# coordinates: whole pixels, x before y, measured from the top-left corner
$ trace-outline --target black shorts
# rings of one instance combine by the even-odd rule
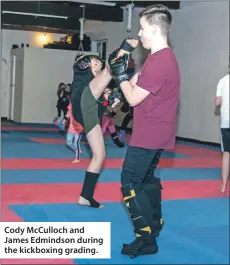
[[[97,124],[100,124],[100,119],[98,113],[98,103],[94,96],[93,95],[88,85],[87,87],[85,87],[81,95],[74,94],[72,97],[73,115],[76,122],[80,123],[84,129],[85,134],[87,135]]]
[[[129,146],[127,150],[126,156],[123,165],[121,175],[121,182],[124,187],[124,185],[133,184],[138,186],[150,181],[154,177],[154,173],[157,166],[159,162],[160,157],[163,150],[161,149],[148,149],[136,147]]]
[[[222,152],[230,152],[230,128],[221,128],[221,148]]]

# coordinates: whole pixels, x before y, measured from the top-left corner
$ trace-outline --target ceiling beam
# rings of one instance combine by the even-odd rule
[[[56,18],[36,17],[24,15],[3,14],[1,18],[3,26],[6,25],[10,25],[31,26],[38,26],[46,28],[54,28],[64,30],[68,30],[79,31],[80,29],[80,24],[78,20],[74,19],[60,19]]]
[[[46,1],[40,1],[40,5],[38,1],[1,1],[1,8],[2,12],[7,11],[19,12],[32,13],[37,13],[57,16],[61,16],[68,17],[79,20],[83,14],[83,9],[80,5],[80,3],[76,3],[71,6],[68,2],[64,3],[54,3]],[[123,22],[123,11],[118,7],[114,7],[100,6],[89,4],[85,4],[85,19],[97,20],[102,21],[119,22]]]
[[[136,7],[143,8],[147,7],[151,5],[160,4],[162,4],[166,6],[170,9],[179,9],[180,7],[180,1],[133,1],[134,6]],[[131,3],[131,1],[109,1],[107,2],[112,2],[116,3],[117,6],[125,6]]]
[[[11,25],[3,24],[2,27],[2,29],[17,30],[26,31],[30,31],[46,33],[66,34],[72,35],[77,33],[80,31],[70,30],[62,29],[50,28],[46,28],[46,30],[44,30],[44,27],[36,26],[31,26],[15,25]]]
[[[102,6],[90,5],[91,6],[87,5],[85,9],[85,17],[86,19],[102,21],[107,22],[123,22],[123,11],[122,9],[118,7],[118,8]]]

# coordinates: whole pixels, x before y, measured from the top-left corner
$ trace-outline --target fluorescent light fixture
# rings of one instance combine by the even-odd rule
[[[25,15],[37,17],[44,17],[55,18],[68,19],[68,17],[62,16],[49,15],[45,14],[41,14],[31,13],[22,12],[6,11],[2,11],[3,14],[10,14]]]
[[[109,6],[111,7],[116,6],[116,3],[110,2],[97,1],[89,0],[81,0],[83,1],[79,0],[72,0],[70,1],[75,2],[87,4],[91,4],[105,6]]]

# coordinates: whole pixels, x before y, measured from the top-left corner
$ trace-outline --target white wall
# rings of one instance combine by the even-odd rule
[[[10,71],[11,59],[10,55],[13,44],[17,44],[20,48],[22,43],[28,44],[32,47],[41,48],[44,44],[41,37],[45,34],[44,33],[36,32],[25,31],[13,30],[6,30],[2,29],[1,32],[1,40],[2,44],[1,49],[2,57],[1,66],[1,117],[9,117],[10,111]],[[59,39],[65,35],[59,34],[46,33],[46,37],[49,42]]]
[[[172,40],[173,48],[179,62],[182,82],[181,89],[180,106],[177,135],[181,137],[196,139],[204,141],[219,142],[219,117],[215,115],[214,99],[217,84],[220,78],[224,76],[228,69],[229,47],[229,2],[210,2],[201,2],[191,5],[184,3],[182,11],[177,11],[174,17],[174,21],[172,33]]]
[[[57,114],[56,106],[57,100],[57,88],[60,82],[71,83],[73,78],[73,70],[72,68],[75,57],[78,53],[75,51],[58,50],[50,49],[27,48],[22,48],[16,53],[17,61],[22,60],[18,64],[18,68],[24,68],[18,72],[16,67],[15,103],[14,104],[15,107],[14,120],[18,122],[29,123],[52,123],[52,121]],[[22,100],[19,101],[17,97],[17,89],[22,93]],[[20,79],[20,83],[16,81]]]

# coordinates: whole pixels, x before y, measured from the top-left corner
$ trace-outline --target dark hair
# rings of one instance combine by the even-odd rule
[[[165,6],[161,4],[157,4],[148,7],[142,10],[139,15],[141,19],[143,16],[149,24],[150,25],[156,25],[161,29],[162,35],[168,37],[169,32],[171,27],[172,21],[172,15],[168,8]]]
[[[63,86],[65,86],[65,83],[61,82],[58,87],[57,94],[58,97],[60,97],[61,93],[64,89]]]
[[[93,59],[99,60],[102,64],[103,67],[104,62],[98,55],[90,54],[88,55],[76,55],[74,63],[75,66],[75,64],[78,60],[80,58],[85,56],[89,56],[88,57],[91,62]]]

